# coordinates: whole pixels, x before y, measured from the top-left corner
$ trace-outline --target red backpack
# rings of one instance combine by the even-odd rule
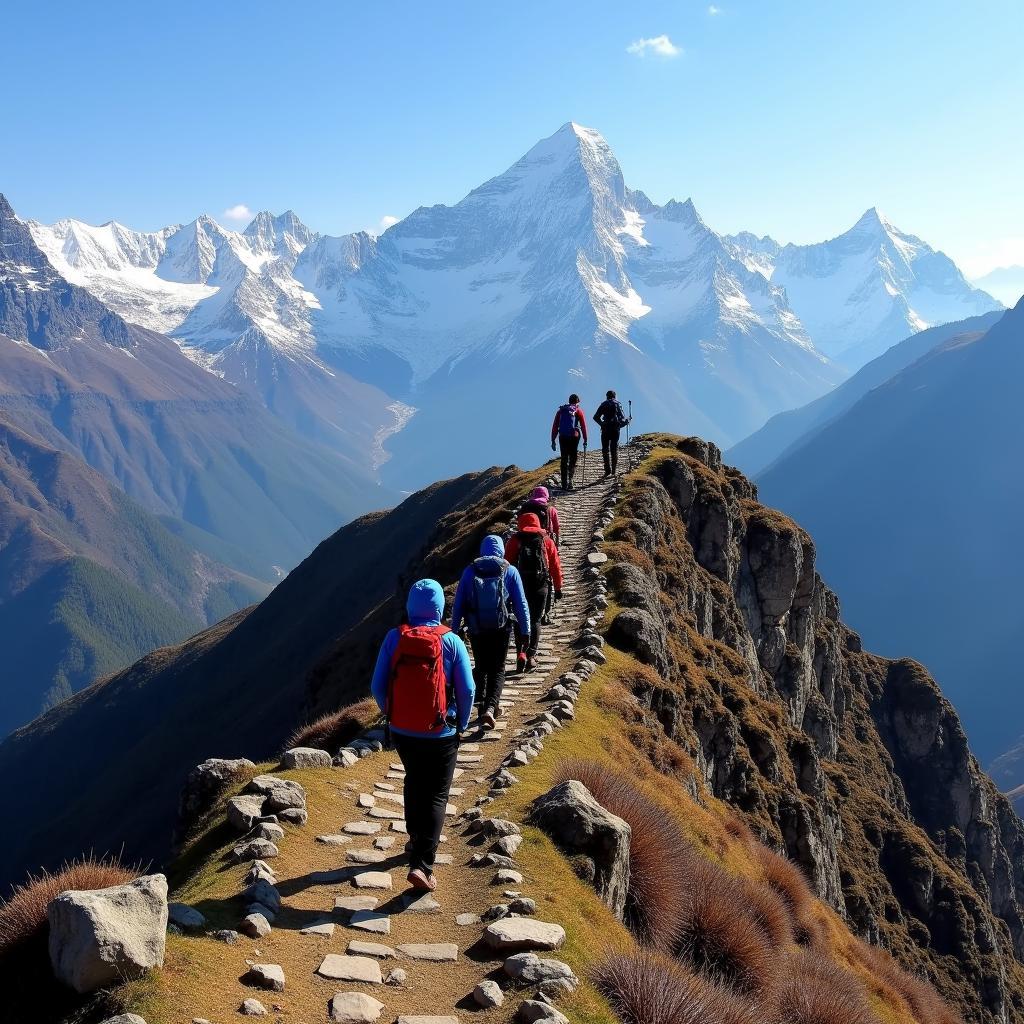
[[[392,658],[390,679],[386,707],[386,717],[390,726],[406,731],[424,733],[431,732],[444,727],[448,708],[448,696],[443,657],[443,638],[450,630],[444,626],[417,626],[401,625],[399,629],[399,640]]]

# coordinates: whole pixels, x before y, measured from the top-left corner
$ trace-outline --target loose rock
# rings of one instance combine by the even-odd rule
[[[504,1002],[504,994],[495,981],[489,979],[479,982],[473,992],[473,998],[479,1006],[486,1008],[493,1008],[502,1006]]]
[[[239,1012],[244,1015],[253,1016],[262,1016],[267,1015],[267,1010],[259,1000],[252,998],[248,998],[241,1004]]]
[[[275,964],[251,964],[248,970],[242,979],[243,983],[264,989],[277,992],[285,991],[285,976],[282,968]]]
[[[253,938],[262,938],[270,934],[272,930],[271,925],[267,918],[263,914],[257,913],[253,913],[246,916],[240,925],[240,931],[246,935]]]
[[[329,1002],[328,1010],[330,1020],[339,1024],[371,1024],[379,1018],[381,1013],[384,1009],[384,1004],[364,993],[349,992],[351,993],[336,993]]]
[[[484,942],[491,948],[497,951],[530,950],[550,950],[559,948],[565,941],[565,930],[559,925],[526,918],[509,918],[489,924],[483,933]]]

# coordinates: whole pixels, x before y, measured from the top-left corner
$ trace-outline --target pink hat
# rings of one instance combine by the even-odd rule
[[[544,486],[539,486],[534,488],[530,495],[531,499],[541,502],[547,503],[549,499],[549,490]]]

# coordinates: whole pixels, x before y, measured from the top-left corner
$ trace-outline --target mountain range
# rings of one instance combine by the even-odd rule
[[[983,289],[1006,305],[1011,306],[1015,305],[1024,294],[1024,266],[1018,265],[1013,265],[997,268],[978,278],[974,279],[972,283],[977,287]]]
[[[881,652],[905,651],[929,665],[960,712],[981,760],[992,761],[1017,743],[1024,711],[1019,643],[1024,624],[1016,583],[1024,571],[1016,513],[1024,501],[1024,477],[1016,454],[1024,444],[1024,406],[1020,401],[1020,382],[1024,368],[1024,305],[1023,301],[992,324],[982,317],[910,339],[882,358],[906,363],[886,375],[873,363],[844,386],[853,392],[790,414],[735,449],[742,463],[767,466],[756,478],[762,496],[804,523],[816,538],[823,573],[836,582],[850,623]],[[1024,784],[1024,762],[1018,750],[997,763],[999,783],[1008,791]],[[793,438],[789,426],[803,426],[804,432]],[[923,353],[916,346],[926,340],[933,344]]]
[[[533,461],[555,405],[572,389],[592,403],[609,385],[635,400],[644,427],[687,427],[732,444],[753,431],[772,415],[822,395],[848,374],[829,357],[878,351],[920,327],[998,308],[999,303],[968,285],[949,260],[870,211],[847,234],[818,246],[786,246],[750,235],[720,236],[703,222],[691,200],[658,205],[626,184],[614,154],[600,134],[571,122],[453,206],[421,207],[380,235],[320,236],[292,214],[259,214],[243,233],[227,230],[208,217],[146,234],[112,222],[97,228],[73,220],[29,225],[35,241],[65,278],[84,287],[123,318],[171,335],[193,359],[263,403],[287,423],[404,489],[479,462]],[[496,389],[515,395],[516,431],[465,430]]]

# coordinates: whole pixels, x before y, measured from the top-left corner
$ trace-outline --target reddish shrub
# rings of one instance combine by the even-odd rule
[[[803,950],[795,953],[781,966],[775,991],[775,1000],[779,1017],[788,1024],[878,1024],[878,1019],[869,1006],[864,988],[853,974],[838,967],[826,957],[813,951]]]
[[[26,881],[14,889],[9,899],[0,905],[0,956],[43,933],[46,925],[48,905],[61,893],[71,890],[87,890],[104,888],[129,882],[141,873],[137,870],[124,867],[114,860],[97,859],[90,856],[66,864],[56,874],[44,871],[37,875],[30,875]]]
[[[929,982],[902,969],[887,951],[864,942],[858,942],[856,949],[857,958],[888,990],[894,992],[905,1001],[918,1024],[963,1024],[962,1017],[945,1003],[942,998]]]
[[[695,970],[741,994],[761,993],[772,984],[778,957],[765,932],[744,904],[745,888],[716,864],[693,855],[683,883],[687,898],[687,905],[677,938],[677,953],[690,963]]]
[[[752,882],[748,879],[738,879],[737,883],[741,904],[759,927],[773,946],[787,946],[795,941],[793,920],[788,907],[772,888]]]
[[[817,900],[804,875],[796,865],[765,847],[757,846],[756,855],[766,884],[778,895],[790,914],[795,939],[800,945],[816,948],[823,940],[823,926],[816,916]]]
[[[581,782],[602,806],[631,825],[629,890],[626,909],[626,923],[642,942],[667,952],[673,949],[686,904],[683,882],[689,861],[688,853],[690,845],[682,831],[664,808],[648,797],[630,780],[599,762],[584,760],[566,760],[558,766],[555,783],[573,779]]]
[[[379,716],[379,709],[373,698],[367,698],[332,713],[326,714],[296,729],[285,742],[283,749],[290,749],[294,747],[308,747],[325,750],[333,755],[372,723]]]
[[[612,956],[594,971],[595,984],[611,1003],[622,1024],[771,1024],[771,1019],[752,1002],[734,997],[706,980],[691,973],[663,955],[647,950],[638,953]]]

